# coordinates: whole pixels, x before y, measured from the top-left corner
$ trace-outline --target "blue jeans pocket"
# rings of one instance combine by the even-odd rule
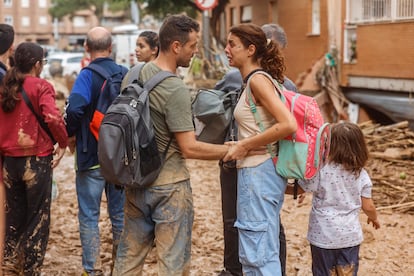
[[[240,222],[242,221],[236,221],[235,226],[239,231],[239,254],[240,262],[244,265],[252,266],[256,267],[259,266],[263,266],[267,262],[269,258],[274,252],[268,247],[269,243],[269,233],[268,231],[269,223],[265,221],[254,222],[250,221]]]

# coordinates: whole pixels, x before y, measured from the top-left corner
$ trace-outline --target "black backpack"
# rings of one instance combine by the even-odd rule
[[[107,181],[113,184],[126,187],[143,188],[153,183],[157,178],[164,163],[165,157],[172,139],[170,139],[164,153],[159,153],[157,145],[153,125],[150,115],[149,98],[149,92],[156,86],[165,79],[171,77],[177,77],[173,73],[165,71],[160,71],[149,80],[143,84],[138,81],[140,72],[145,64],[139,64],[130,69],[128,84],[121,92],[109,107],[102,121],[99,132],[98,157],[102,174]]]

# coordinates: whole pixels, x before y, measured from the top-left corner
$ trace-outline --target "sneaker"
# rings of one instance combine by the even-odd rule
[[[102,271],[100,270],[96,270],[92,272],[87,273],[89,272],[83,271],[84,272],[80,275],[83,276],[102,276],[104,275]]]

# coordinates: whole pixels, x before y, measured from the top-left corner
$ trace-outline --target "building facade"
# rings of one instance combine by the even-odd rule
[[[15,43],[19,43],[25,41],[37,42],[41,44],[49,44],[53,39],[53,27],[52,20],[48,12],[50,5],[50,0],[40,0],[36,1],[28,0],[0,0],[0,22],[14,26],[16,36],[15,39]]]
[[[60,49],[75,50],[75,48],[82,47],[86,32],[91,28],[101,24],[110,29],[115,25],[130,23],[130,17],[124,12],[110,12],[106,5],[104,6],[101,20],[95,14],[95,10],[92,6],[91,9],[78,11],[73,16],[66,16],[59,20],[55,19],[49,14],[49,10],[52,0],[0,0],[0,22],[9,24],[13,26],[15,30],[15,44],[25,41],[30,41],[45,45],[53,46]]]
[[[362,106],[374,113],[380,113],[393,121],[409,120],[414,127],[414,102],[412,95],[414,91],[414,71],[412,67],[414,59],[414,0],[293,0],[231,0],[226,9],[226,30],[232,25],[244,22],[250,22],[260,25],[273,22],[282,25],[288,37],[288,45],[284,52],[286,58],[287,76],[295,81],[303,74],[311,71],[315,64],[320,63],[328,53],[335,53],[339,85],[349,100]]]

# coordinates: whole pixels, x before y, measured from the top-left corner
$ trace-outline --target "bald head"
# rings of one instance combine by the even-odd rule
[[[265,34],[267,39],[270,39],[276,41],[282,49],[286,47],[287,45],[287,39],[286,34],[283,28],[277,24],[273,23],[269,23],[271,24],[266,24],[261,27]]]
[[[110,50],[112,45],[112,41],[111,34],[108,30],[103,27],[94,27],[87,33],[86,44],[87,47],[89,52],[97,52]]]

